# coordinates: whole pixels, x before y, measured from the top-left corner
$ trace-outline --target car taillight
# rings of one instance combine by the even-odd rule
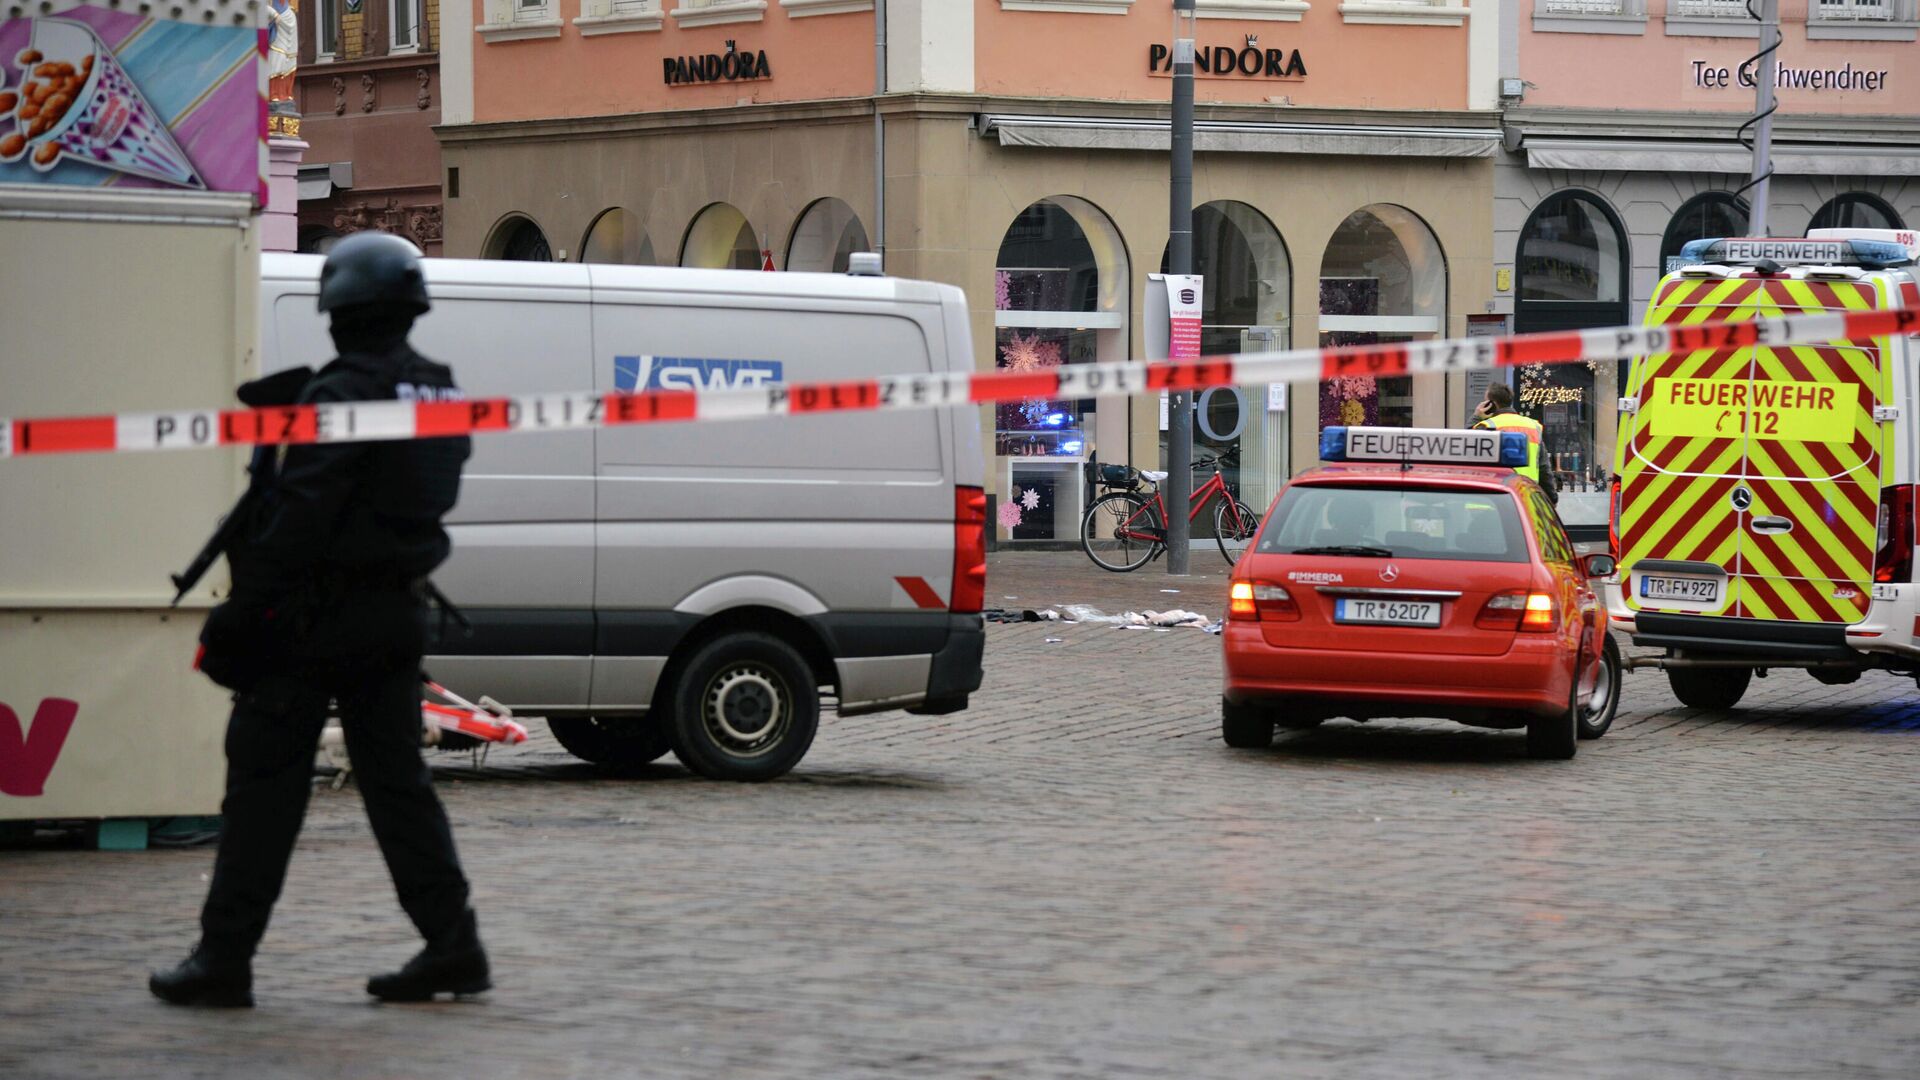
[[[951,600],[949,607],[951,612],[968,614],[982,612],[986,583],[986,495],[983,488],[956,486],[955,491],[954,546]]]
[[[1245,621],[1298,621],[1302,614],[1286,588],[1275,584],[1246,581],[1234,581],[1230,587],[1228,615],[1230,619]]]
[[[1914,485],[1893,485],[1883,490],[1878,518],[1879,524],[1874,567],[1874,581],[1883,583],[1908,582],[1912,580],[1916,520],[1915,505],[1916,489]]]
[[[1620,529],[1621,481],[1617,476],[1610,482],[1608,541],[1610,554],[1618,565],[1621,556]]]
[[[1511,591],[1491,596],[1476,617],[1474,625],[1486,629],[1511,629],[1536,632],[1556,630],[1559,621],[1556,602],[1550,594],[1526,591]]]

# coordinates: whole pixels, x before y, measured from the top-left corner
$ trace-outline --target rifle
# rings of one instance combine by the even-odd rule
[[[249,466],[250,480],[247,489],[217,525],[213,534],[183,572],[169,576],[177,591],[171,605],[176,607],[212,566],[214,562],[232,546],[268,486],[272,447],[257,446]],[[235,391],[240,401],[252,409],[294,404],[314,373],[311,368],[299,367],[243,384]]]

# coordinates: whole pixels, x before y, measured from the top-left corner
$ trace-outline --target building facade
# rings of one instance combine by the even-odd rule
[[[441,255],[443,231],[440,148],[432,130],[440,121],[440,0],[296,0],[299,6],[299,64],[294,79],[294,98],[300,118],[299,136],[309,144],[300,173],[299,250],[324,251],[336,238],[369,228],[404,235],[429,255]]]
[[[1167,243],[1170,2],[1150,0],[888,0],[886,44],[877,57],[873,0],[477,0],[444,21],[446,255],[837,271],[851,250],[882,249],[888,273],[952,283],[968,293],[980,369],[1143,358],[1141,314],[1146,274],[1162,270]],[[1391,0],[1200,0],[1195,269],[1206,277],[1205,346],[1208,352],[1458,335],[1493,302],[1491,193],[1499,136],[1494,93],[1498,38],[1493,5]],[[1075,537],[1090,461],[1159,465],[1164,419],[1153,401],[1112,400],[1011,402],[983,412],[1000,541],[1059,541]],[[1468,410],[1464,380],[1425,377],[1231,388],[1201,394],[1195,431],[1200,451],[1228,451],[1226,469],[1245,497],[1263,504],[1291,472],[1312,462],[1324,418],[1459,424]]]
[[[1503,28],[1501,63],[1505,139],[1495,168],[1497,310],[1519,332],[1638,322],[1668,262],[1688,240],[1752,231],[1751,152],[1737,140],[1741,125],[1756,113],[1756,86],[1743,67],[1758,50],[1759,29],[1739,0],[1534,0]],[[1914,0],[1779,0],[1782,29],[1766,233],[1794,237],[1821,226],[1911,227],[1920,224],[1920,50]],[[1547,451],[1564,487],[1560,510],[1570,526],[1604,526],[1623,365],[1604,363],[1521,372],[1518,394],[1547,426]]]

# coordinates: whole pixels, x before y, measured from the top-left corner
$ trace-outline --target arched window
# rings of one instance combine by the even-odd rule
[[[1617,326],[1628,323],[1628,275],[1631,262],[1626,231],[1611,207],[1595,193],[1566,189],[1539,203],[1523,227],[1518,245],[1515,331],[1525,333]],[[1611,362],[1601,369],[1585,364],[1560,364],[1521,369],[1517,388],[1518,408],[1544,424],[1543,451],[1563,491],[1577,493],[1597,488],[1611,431],[1596,442],[1596,426],[1605,396],[1616,395],[1618,386]],[[1567,525],[1605,525],[1603,505],[1571,497],[1562,501],[1561,514]],[[1593,521],[1582,515],[1598,507],[1602,513]]]
[[[1202,354],[1211,355],[1284,349],[1290,346],[1291,267],[1289,253],[1277,229],[1260,211],[1241,201],[1216,201],[1194,210],[1194,272],[1202,276]],[[1197,394],[1193,434],[1195,446],[1211,453],[1229,455],[1222,470],[1245,501],[1263,508],[1288,475],[1286,413],[1268,410],[1268,389],[1261,387],[1217,387]],[[1212,526],[1204,514],[1193,526],[1200,532]],[[1169,271],[1168,255],[1163,255],[1161,271]]]
[[[1751,217],[1747,202],[1728,193],[1715,191],[1699,194],[1683,204],[1670,221],[1662,238],[1660,272],[1668,272],[1684,245],[1692,240],[1745,235]]]
[[[1444,255],[1431,229],[1419,217],[1403,207],[1379,203],[1351,213],[1336,230],[1323,255],[1320,284],[1321,347],[1392,342],[1439,336],[1446,312],[1447,272]],[[1320,418],[1322,426],[1345,424],[1411,425],[1413,421],[1412,378],[1358,376],[1321,384]]]
[[[680,265],[686,267],[726,269],[758,270],[763,268],[762,250],[752,227],[742,212],[727,203],[715,203],[701,211],[690,226],[682,247]]]
[[[808,206],[799,218],[789,243],[785,266],[788,271],[815,271],[843,273],[847,270],[851,253],[870,250],[868,234],[850,205],[840,199],[828,197],[817,200]]]
[[[483,248],[483,257],[501,260],[551,262],[552,254],[546,236],[536,223],[526,216],[515,214],[504,218],[496,225]]]
[[[1901,229],[1905,227],[1897,212],[1882,199],[1864,192],[1847,192],[1825,203],[1813,216],[1807,229],[1838,228]]]
[[[995,365],[1003,370],[1038,371],[1066,364],[1123,359],[1127,356],[1126,323],[1129,271],[1125,248],[1112,221],[1094,205],[1074,196],[1056,196],[1029,205],[1006,230],[995,262]],[[1102,461],[1126,462],[1127,400],[1120,396],[1111,401],[1040,399],[1004,402],[996,406],[995,448],[1000,461],[998,525],[1003,540],[1049,540],[1075,537],[1085,494],[1083,466],[1104,432],[1108,445],[1098,447]]]
[[[579,262],[639,265],[655,265],[655,257],[650,238],[640,224],[638,216],[622,208],[614,207],[602,212],[590,227],[580,246]]]

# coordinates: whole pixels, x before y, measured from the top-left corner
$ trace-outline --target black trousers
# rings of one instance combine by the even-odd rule
[[[237,698],[225,739],[227,766],[223,835],[202,917],[203,948],[234,958],[250,957],[261,939],[282,886],[313,783],[314,756],[330,698],[337,701],[355,777],[375,835],[407,915],[429,943],[443,940],[457,929],[468,906],[469,888],[459,863],[446,814],[431,785],[431,771],[420,754],[421,686],[418,662],[341,669],[333,674],[273,675]]]

